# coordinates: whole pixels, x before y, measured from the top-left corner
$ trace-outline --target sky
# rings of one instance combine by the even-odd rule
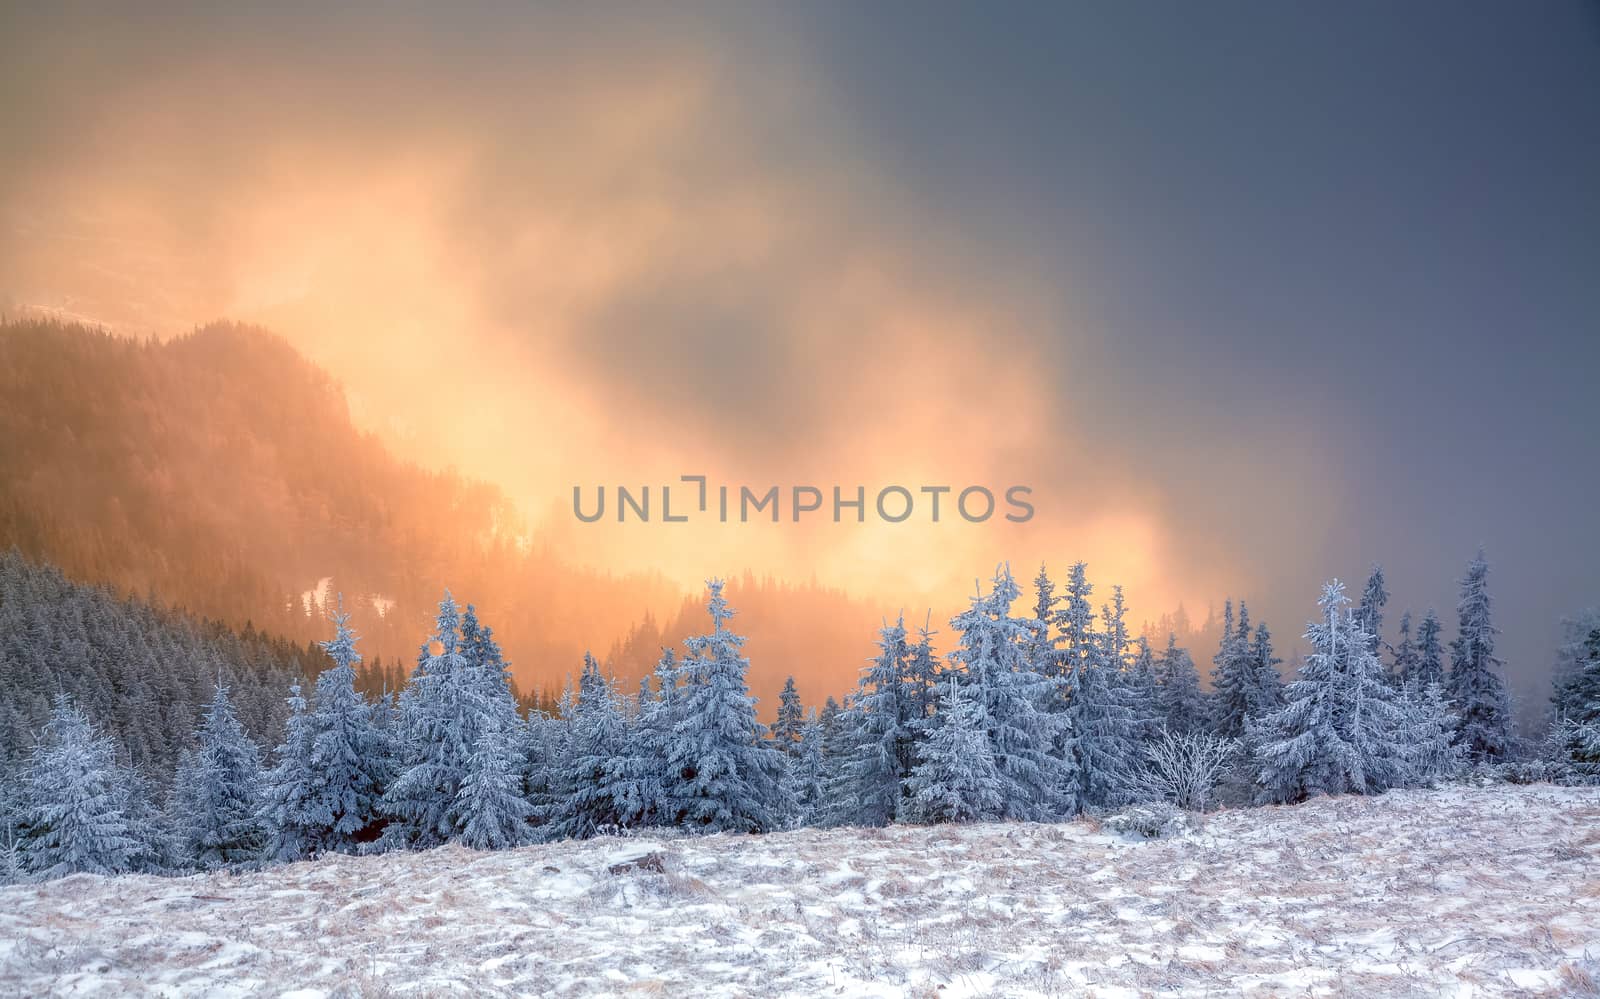
[[[588,5],[581,11],[490,5],[285,5],[237,13],[183,5],[6,7],[0,31],[0,305],[82,318],[133,334],[168,336],[221,316],[267,324],[345,382],[355,415],[405,457],[497,482],[525,508],[539,538],[589,563],[695,581],[745,569],[840,587],[892,609],[959,600],[1003,558],[1028,579],[1041,559],[1126,586],[1135,621],[1244,596],[1284,642],[1300,632],[1326,577],[1360,587],[1372,562],[1383,562],[1391,585],[1390,628],[1405,607],[1453,612],[1456,579],[1483,544],[1515,690],[1538,700],[1563,616],[1600,603],[1600,414],[1600,6],[1556,3],[1054,4],[887,3]],[[1037,512],[1029,523],[581,525],[570,514],[572,486],[662,484],[689,473],[736,485],[1029,485]]]

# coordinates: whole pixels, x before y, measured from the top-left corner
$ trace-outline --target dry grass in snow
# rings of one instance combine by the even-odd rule
[[[1089,823],[805,831],[768,836],[589,841],[485,854],[452,847],[420,854],[328,859],[239,876],[75,878],[0,889],[0,993],[11,995],[959,996],[1344,995],[1546,996],[1595,994],[1600,970],[1600,790],[1535,786],[1408,792],[1215,814],[1188,839],[1134,843],[1116,839]],[[660,863],[626,864],[653,851]]]

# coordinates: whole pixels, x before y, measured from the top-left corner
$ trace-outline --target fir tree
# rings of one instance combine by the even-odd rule
[[[652,695],[647,686],[642,686],[638,708],[628,737],[607,768],[605,781],[617,811],[619,824],[627,829],[660,824],[670,807],[669,798],[670,775],[666,757],[676,722],[676,700],[677,666],[670,649],[665,649],[656,669],[656,692]]]
[[[1451,644],[1451,667],[1445,690],[1458,718],[1456,740],[1469,763],[1500,762],[1510,753],[1512,736],[1509,699],[1499,672],[1504,663],[1495,654],[1495,636],[1498,632],[1491,622],[1491,602],[1486,587],[1487,564],[1481,549],[1470,563],[1461,583],[1461,597],[1458,605],[1459,635]]]
[[[335,665],[319,674],[316,684],[315,708],[311,716],[311,768],[318,778],[318,793],[311,813],[319,829],[317,837],[321,850],[355,853],[360,843],[374,840],[385,783],[394,768],[392,743],[374,722],[372,706],[356,692],[356,670],[360,660],[348,615],[343,612],[342,597],[332,619],[337,630],[334,638],[321,646]]]
[[[1251,700],[1256,678],[1254,664],[1249,654],[1248,643],[1250,634],[1247,610],[1242,600],[1239,606],[1239,626],[1235,629],[1232,599],[1225,603],[1224,628],[1218,651],[1213,659],[1213,714],[1212,727],[1216,734],[1227,739],[1240,739],[1251,716]]]
[[[801,728],[804,723],[804,710],[795,683],[794,677],[790,675],[786,679],[779,696],[779,706],[772,736],[778,747],[786,752],[792,751],[798,742]]]
[[[920,748],[921,759],[908,781],[911,798],[910,814],[921,821],[933,822],[981,821],[999,818],[1006,813],[1005,786],[994,758],[991,742],[986,733],[992,727],[979,698],[963,697],[961,683],[947,683],[938,714],[942,721]]]
[[[1283,683],[1278,667],[1283,661],[1274,655],[1270,633],[1263,621],[1257,625],[1249,653],[1255,680],[1248,703],[1252,719],[1262,717],[1281,708],[1284,702]]]
[[[797,828],[818,823],[826,804],[827,773],[823,753],[823,727],[813,714],[801,727],[801,736],[790,753],[784,776],[785,793],[790,805],[788,828]]]
[[[1418,628],[1416,650],[1417,661],[1414,673],[1406,678],[1415,689],[1423,689],[1432,684],[1445,684],[1444,651],[1441,638],[1442,628],[1435,611],[1430,608]]]
[[[906,715],[900,704],[901,681],[909,655],[903,618],[894,625],[886,625],[880,630],[879,653],[859,680],[856,692],[841,720],[849,731],[850,755],[840,768],[829,792],[837,812],[834,822],[843,825],[882,826],[893,820],[900,810],[903,782],[909,775],[912,735],[906,725]]]
[[[1050,632],[1059,617],[1056,608],[1062,601],[1055,594],[1055,584],[1049,577],[1045,566],[1042,562],[1035,580],[1034,630],[1029,642],[1028,659],[1035,671],[1045,676],[1059,676],[1056,644]]]
[[[48,879],[74,873],[117,874],[129,870],[138,846],[128,818],[128,788],[123,771],[115,763],[113,746],[65,696],[57,696],[51,718],[23,773],[20,813],[20,854],[31,872]]]
[[[1369,637],[1371,649],[1375,654],[1381,646],[1381,634],[1384,615],[1383,609],[1388,600],[1385,579],[1381,565],[1374,563],[1361,598],[1357,614],[1358,624]]]
[[[1396,686],[1404,685],[1408,686],[1413,683],[1417,675],[1420,659],[1411,637],[1411,612],[1408,610],[1402,613],[1398,634],[1399,640],[1395,645],[1391,676],[1391,682]]]
[[[1136,642],[1137,650],[1127,671],[1125,687],[1134,716],[1133,734],[1135,743],[1141,746],[1149,744],[1158,736],[1165,722],[1165,714],[1161,701],[1155,660],[1146,637],[1142,635]]]
[[[760,832],[776,828],[788,810],[781,785],[784,757],[767,742],[747,686],[748,661],[742,654],[743,638],[725,627],[733,612],[722,595],[722,580],[708,581],[708,610],[713,622],[712,632],[687,640],[689,655],[680,666],[684,681],[680,696],[681,710],[667,754],[674,780],[673,818],[677,823],[699,831]]]
[[[219,682],[197,735],[198,745],[186,768],[180,770],[175,790],[183,818],[182,841],[189,858],[204,869],[247,863],[259,859],[267,838],[260,818],[262,773],[259,751],[246,735],[236,716],[226,686]]]
[[[503,726],[487,726],[481,732],[470,758],[467,772],[458,792],[456,809],[462,822],[461,842],[475,849],[505,849],[525,844],[532,839],[532,830],[528,821],[533,811],[525,797],[521,778],[513,766],[515,747],[511,742],[516,730]]]
[[[1404,687],[1400,697],[1401,721],[1396,740],[1400,750],[1400,775],[1396,783],[1406,786],[1424,787],[1456,773],[1459,768],[1462,754],[1454,739],[1456,720],[1445,699],[1442,686],[1436,682],[1422,688]]]
[[[1571,651],[1572,663],[1570,667],[1558,667],[1555,724],[1560,748],[1567,762],[1581,775],[1589,777],[1600,776],[1600,741],[1595,737],[1600,731],[1600,626],[1596,626],[1587,635],[1577,650]]]
[[[1169,633],[1168,644],[1158,666],[1159,690],[1159,703],[1165,718],[1165,727],[1174,734],[1182,735],[1201,730],[1207,727],[1210,710],[1207,700],[1200,687],[1199,675],[1192,658],[1187,650],[1177,646],[1175,633]]]
[[[1282,710],[1250,724],[1249,736],[1260,762],[1259,780],[1266,796],[1275,801],[1293,801],[1320,794],[1369,793],[1394,785],[1403,775],[1402,713],[1396,702],[1397,693],[1384,682],[1384,671],[1356,614],[1350,612],[1342,584],[1335,580],[1325,587],[1319,603],[1323,616],[1309,626],[1306,636],[1313,650],[1286,691],[1286,702]]]
[[[1033,628],[1030,620],[1013,618],[1009,611],[1020,592],[1006,565],[997,568],[990,593],[974,595],[970,609],[950,621],[961,640],[951,659],[961,669],[947,672],[941,684],[941,700],[951,698],[950,685],[966,684],[960,697],[978,702],[980,716],[987,718],[990,750],[999,774],[1004,816],[1025,820],[1045,820],[1078,810],[1078,775],[1073,760],[1056,754],[1061,746],[1072,746],[1075,733],[1069,714],[1051,714],[1048,705],[1058,699],[1059,682],[1038,674],[1025,656]]]
[[[918,640],[910,646],[910,658],[906,664],[902,678],[900,700],[903,722],[909,730],[919,733],[925,728],[927,720],[933,715],[936,707],[935,688],[938,680],[939,664],[934,646],[931,620],[925,619],[924,626],[918,629]]]
[[[380,842],[385,847],[426,848],[461,838],[465,821],[459,810],[459,792],[479,740],[485,731],[516,724],[514,705],[506,706],[511,694],[491,672],[475,667],[460,643],[460,613],[448,591],[441,602],[431,642],[423,644],[418,665],[399,700],[400,727],[398,775],[384,793],[380,809],[389,819]]]
[[[625,815],[613,784],[617,760],[623,754],[629,738],[628,724],[621,711],[614,687],[592,655],[586,652],[576,700],[567,718],[569,732],[564,763],[558,763],[557,784],[566,801],[548,833],[553,837],[586,838],[624,826],[632,816]]]
[[[320,849],[328,825],[317,818],[321,798],[318,776],[312,765],[312,730],[299,684],[293,684],[287,701],[290,711],[286,724],[284,741],[276,748],[276,762],[263,781],[261,820],[266,832],[265,859],[275,862],[292,862],[314,856]]]

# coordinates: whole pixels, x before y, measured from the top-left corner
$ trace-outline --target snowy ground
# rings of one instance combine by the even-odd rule
[[[423,854],[324,860],[243,876],[76,878],[0,890],[0,993],[8,995],[552,995],[763,996],[1469,995],[1596,995],[1590,976],[1600,979],[1600,790],[1539,786],[1412,792],[1216,814],[1188,840],[1129,843],[1097,831],[1090,823],[809,831],[763,837],[590,841],[484,854],[452,847]],[[660,872],[620,864],[652,849]]]

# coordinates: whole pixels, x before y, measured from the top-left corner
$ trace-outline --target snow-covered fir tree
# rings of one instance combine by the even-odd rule
[[[174,793],[182,823],[179,836],[190,860],[204,869],[249,863],[260,858],[267,839],[261,819],[262,766],[259,751],[246,735],[234,711],[226,686],[219,681],[197,735],[197,747],[178,773]]]
[[[1254,672],[1255,683],[1249,701],[1251,717],[1262,717],[1281,708],[1284,698],[1282,677],[1278,669],[1283,660],[1275,656],[1272,645],[1270,632],[1265,623],[1257,624],[1250,648],[1250,657]]]
[[[1412,683],[1417,674],[1420,660],[1416,647],[1412,640],[1412,613],[1408,610],[1402,613],[1398,634],[1398,640],[1395,644],[1391,670],[1391,682],[1396,685],[1408,685]]]
[[[1126,672],[1125,685],[1130,706],[1134,709],[1134,742],[1141,747],[1150,743],[1157,738],[1165,722],[1165,713],[1161,702],[1156,665],[1147,637],[1141,635],[1135,643],[1136,650]]]
[[[944,695],[938,711],[940,722],[919,749],[920,760],[908,781],[910,796],[908,817],[918,821],[933,822],[985,821],[1006,815],[1006,787],[998,770],[987,731],[993,727],[979,698],[963,695],[963,684],[954,682],[944,685]]]
[[[673,822],[698,831],[759,832],[777,828],[789,810],[782,785],[783,757],[766,738],[747,685],[748,660],[742,654],[744,638],[726,628],[734,612],[723,596],[722,580],[710,580],[707,608],[714,624],[711,633],[687,639],[688,656],[681,663],[680,711],[667,752],[674,783],[671,789]]]
[[[57,696],[51,717],[23,772],[19,804],[20,854],[30,872],[48,879],[74,873],[115,874],[127,871],[139,847],[129,823],[127,774],[116,763],[112,740],[98,732],[85,714],[63,696]]]
[[[1187,649],[1177,646],[1175,633],[1169,633],[1168,643],[1157,666],[1159,702],[1167,730],[1177,735],[1182,735],[1207,728],[1211,711],[1208,701],[1201,687],[1197,668]]]
[[[1556,672],[1555,693],[1553,700],[1555,734],[1559,750],[1565,762],[1579,775],[1592,778],[1600,775],[1600,705],[1600,614],[1593,618],[1595,625],[1580,642],[1564,642]],[[1579,630],[1586,621],[1579,618],[1576,628],[1569,626],[1569,632]]]
[[[1497,631],[1491,621],[1491,600],[1486,587],[1488,564],[1481,549],[1469,565],[1461,583],[1458,636],[1451,644],[1451,666],[1444,690],[1458,718],[1456,740],[1469,763],[1494,763],[1505,759],[1512,751],[1511,708],[1504,682],[1499,674],[1504,662],[1494,654]]]
[[[1414,672],[1404,677],[1408,684],[1416,689],[1424,689],[1431,684],[1445,684],[1444,651],[1442,640],[1442,626],[1435,611],[1429,608],[1417,630],[1416,653],[1416,664]]]
[[[1057,606],[1062,602],[1062,598],[1055,596],[1055,583],[1049,578],[1045,564],[1041,563],[1039,571],[1033,582],[1035,591],[1034,614],[1035,626],[1029,641],[1027,655],[1036,672],[1046,676],[1060,676],[1057,660],[1058,656],[1053,630],[1058,620]]]
[[[619,752],[614,755],[606,771],[605,783],[617,812],[619,825],[630,828],[661,824],[670,807],[670,789],[672,782],[667,756],[676,721],[677,666],[672,651],[664,650],[655,672],[656,687],[653,692],[644,684],[626,738]]]
[[[1254,684],[1254,665],[1249,655],[1248,644],[1249,634],[1248,613],[1244,603],[1240,602],[1239,627],[1235,628],[1232,598],[1225,602],[1224,624],[1218,651],[1213,658],[1211,707],[1213,711],[1212,728],[1219,736],[1229,739],[1240,739],[1251,714],[1250,707],[1251,694]]]
[[[903,671],[900,700],[903,722],[913,733],[925,731],[927,721],[936,711],[936,687],[939,671],[939,662],[934,643],[935,632],[931,629],[931,611],[917,632],[917,641],[910,646],[910,656]]]
[[[469,603],[462,616],[460,628],[460,646],[467,670],[481,702],[486,724],[499,729],[509,729],[517,724],[516,698],[512,688],[510,668],[493,636],[493,629],[479,620],[475,606]]]
[[[361,843],[373,840],[381,817],[379,810],[386,784],[395,767],[393,742],[375,722],[372,706],[357,692],[355,684],[360,657],[356,649],[357,637],[352,630],[341,600],[332,618],[336,631],[334,639],[321,644],[334,666],[321,672],[316,681],[315,705],[310,718],[311,742],[311,769],[318,777],[318,792],[311,815],[318,828],[317,841],[319,850],[354,853]]]
[[[799,739],[804,720],[804,709],[795,684],[795,678],[791,675],[786,677],[784,685],[779,696],[779,705],[775,722],[772,731],[772,737],[778,747],[786,752],[792,751]]]
[[[285,736],[274,752],[275,763],[264,776],[260,817],[266,836],[264,859],[273,862],[293,862],[313,856],[320,850],[328,825],[317,817],[321,803],[321,777],[312,766],[313,730],[299,683],[291,685],[287,702],[291,713],[285,723]]]
[[[892,821],[900,811],[904,782],[914,764],[913,749],[915,734],[909,727],[908,713],[900,705],[901,682],[910,655],[903,619],[880,629],[879,652],[864,672],[841,720],[849,732],[850,755],[843,761],[828,791],[835,814],[832,823],[840,825],[882,826]]]
[[[484,730],[515,724],[515,709],[502,678],[475,667],[468,655],[481,656],[481,649],[462,649],[459,610],[448,591],[441,603],[431,641],[423,645],[418,667],[399,698],[398,775],[384,794],[379,810],[389,818],[380,842],[384,848],[426,848],[461,838],[465,823],[458,806],[460,787],[468,772],[475,747]]]
[[[942,704],[950,697],[950,685],[965,684],[961,698],[975,701],[988,724],[987,736],[1000,780],[1003,816],[1024,820],[1044,820],[1077,811],[1079,782],[1074,759],[1061,754],[1062,747],[1073,747],[1075,734],[1069,713],[1051,713],[1049,703],[1059,700],[1059,681],[1039,674],[1027,659],[1028,644],[1034,632],[1033,620],[1011,617],[1010,609],[1020,593],[1007,565],[999,566],[987,595],[980,590],[972,599],[970,608],[950,621],[960,640],[950,659],[957,668],[945,672],[940,685]],[[932,739],[943,720],[936,713]]]
[[[1059,598],[1054,621],[1058,634],[1056,641],[1057,650],[1051,670],[1040,670],[1047,676],[1066,677],[1080,669],[1091,667],[1098,657],[1099,648],[1094,634],[1092,605],[1089,600],[1094,588],[1087,578],[1087,564],[1080,561],[1071,567],[1065,594]]]
[[[1385,672],[1348,601],[1342,584],[1336,579],[1325,586],[1319,604],[1323,616],[1310,624],[1305,636],[1312,648],[1293,683],[1288,685],[1284,708],[1249,726],[1260,767],[1258,780],[1267,798],[1277,801],[1294,801],[1319,794],[1370,793],[1392,786],[1403,776],[1402,714],[1397,692],[1384,681]]]
[[[1121,588],[1113,587],[1113,604],[1102,606],[1103,630],[1088,632],[1089,646],[1085,655],[1073,655],[1067,681],[1068,715],[1075,740],[1080,802],[1084,807],[1111,808],[1132,800],[1127,782],[1142,752],[1138,739],[1144,707],[1135,703],[1124,672],[1127,637]]]
[[[827,786],[827,773],[823,753],[823,728],[813,712],[801,726],[800,736],[790,751],[783,782],[790,812],[786,826],[792,828],[822,824],[822,812],[826,804]]]
[[[524,795],[523,780],[514,767],[516,729],[509,726],[486,726],[480,733],[470,757],[468,768],[457,795],[456,809],[462,823],[461,842],[475,849],[504,849],[531,842],[533,831],[529,823],[532,808]]]
[[[1421,688],[1403,686],[1398,704],[1401,710],[1400,729],[1395,739],[1401,751],[1400,770],[1396,783],[1406,786],[1423,787],[1454,775],[1460,768],[1462,753],[1454,739],[1456,719],[1445,699],[1442,686],[1436,682]]]
[[[592,655],[586,653],[575,702],[566,717],[568,733],[564,760],[556,761],[556,785],[565,800],[546,833],[553,838],[586,838],[630,824],[617,797],[613,781],[630,737],[630,728],[613,685]]]
[[[1374,563],[1362,594],[1356,614],[1360,626],[1369,637],[1369,642],[1373,652],[1377,653],[1382,644],[1381,638],[1384,615],[1383,609],[1389,600],[1382,565]]]

